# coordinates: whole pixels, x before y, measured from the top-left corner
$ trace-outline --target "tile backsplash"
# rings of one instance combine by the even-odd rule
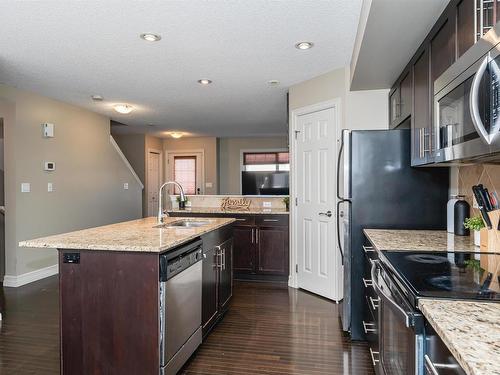
[[[479,211],[473,208],[473,200],[472,185],[483,184],[490,192],[495,191],[499,196],[500,192],[500,165],[477,164],[468,166],[459,167],[458,172],[458,193],[465,196],[472,209],[473,215],[479,215]]]

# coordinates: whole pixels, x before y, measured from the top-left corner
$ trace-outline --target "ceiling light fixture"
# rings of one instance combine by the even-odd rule
[[[280,84],[280,81],[276,80],[269,80],[267,83],[271,86],[276,86]]]
[[[314,43],[305,41],[303,41],[295,44],[295,47],[300,50],[306,50],[312,48],[314,45]]]
[[[100,95],[92,95],[91,98],[93,101],[102,101],[104,100],[102,96]]]
[[[141,38],[146,41],[151,42],[156,42],[160,40],[161,40],[161,36],[159,34],[149,33],[142,33],[144,34],[140,34],[140,38]]]
[[[178,139],[182,137],[183,135],[183,133],[181,132],[171,132],[170,135],[173,138]]]
[[[208,85],[212,83],[212,80],[208,79],[201,79],[197,81],[199,84],[204,85]]]
[[[117,112],[121,114],[128,114],[132,112],[134,110],[133,106],[132,106],[128,104],[117,104],[113,106],[113,109]]]

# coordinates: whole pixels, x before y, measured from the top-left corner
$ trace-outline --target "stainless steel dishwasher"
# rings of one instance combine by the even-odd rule
[[[159,279],[160,285],[159,307],[160,311],[160,374],[172,375],[176,374],[201,343],[202,339],[201,321],[202,301],[202,241],[198,240],[174,250],[160,256],[160,275]]]

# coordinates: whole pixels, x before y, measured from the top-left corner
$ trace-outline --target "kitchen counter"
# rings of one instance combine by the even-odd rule
[[[208,225],[186,228],[179,227],[173,228],[157,228],[156,216],[88,229],[20,242],[18,246],[36,248],[50,248],[84,250],[103,250],[158,253],[163,252],[202,235],[234,222],[233,218],[208,218],[198,219],[190,218],[184,220],[197,220],[208,221]],[[164,224],[172,223],[183,219],[179,217],[172,218],[165,217]]]
[[[485,375],[500,374],[500,304],[497,303],[466,301],[423,299],[419,301],[419,308],[467,374],[472,375]]]
[[[406,250],[411,251],[458,251],[471,252],[478,251],[478,248],[474,246],[473,237],[469,236],[456,236],[443,230],[398,230],[376,229],[364,229],[365,234],[373,246],[379,251],[385,250],[388,251],[402,251]]]
[[[230,214],[241,215],[270,214],[274,214],[289,215],[289,211],[285,209],[279,208],[255,208],[253,207],[248,210],[244,211],[232,210],[225,210],[218,207],[192,207],[182,210],[178,209],[174,209],[167,211],[174,213],[189,213],[212,214]]]

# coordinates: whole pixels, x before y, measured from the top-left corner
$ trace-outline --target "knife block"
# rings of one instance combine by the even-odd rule
[[[492,229],[485,228],[481,229],[481,247],[480,245],[481,252],[495,252],[500,253],[500,231],[498,230],[498,226],[500,219],[500,210],[495,210],[487,213],[489,217],[492,225]]]

